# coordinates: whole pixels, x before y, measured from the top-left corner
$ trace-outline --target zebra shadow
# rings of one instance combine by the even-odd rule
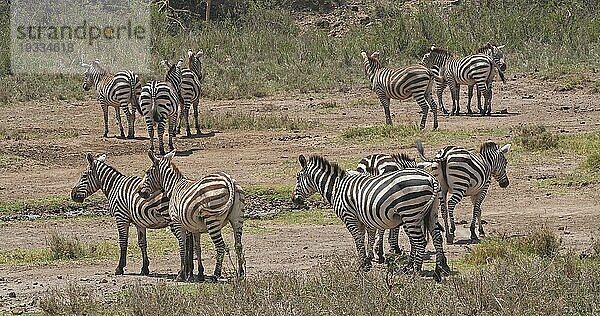
[[[190,136],[184,135],[179,136],[180,138],[185,139],[192,139],[203,138],[214,137],[217,132],[213,131],[211,131],[211,132],[195,134],[191,134]]]
[[[181,150],[177,150],[175,156],[180,157],[186,157],[192,155],[195,151],[199,151],[203,149],[199,148],[189,148],[191,149]]]
[[[461,113],[457,116],[475,117],[474,118],[478,117],[482,118],[489,117],[507,117],[520,115],[520,113],[516,112],[510,112],[502,110],[502,111],[492,113],[489,115],[482,115],[477,112],[469,113]],[[451,116],[448,113],[447,116]]]
[[[481,241],[481,239],[474,240],[475,239],[470,239],[465,239],[455,240],[453,244],[456,245],[466,245],[479,244]]]

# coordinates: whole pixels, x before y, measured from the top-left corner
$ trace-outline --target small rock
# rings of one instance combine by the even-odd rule
[[[15,315],[19,315],[23,314],[23,309],[20,307],[15,307],[11,309],[11,314]]]
[[[565,230],[564,233],[565,235],[569,235],[572,233],[569,231]]]
[[[522,96],[522,99],[533,99],[536,97],[530,94],[529,94],[527,95]]]
[[[63,279],[63,276],[61,275],[57,275],[57,279]]]
[[[86,282],[89,281],[89,278],[80,278],[80,281]]]
[[[568,106],[561,106],[560,109],[564,111],[566,111],[570,109],[572,107]]]
[[[355,11],[355,12],[359,11],[359,9],[358,5],[350,5],[349,7],[351,11]]]
[[[16,298],[16,293],[13,291],[12,291],[8,293],[8,297],[11,298]]]
[[[308,249],[308,246],[304,246],[303,248],[304,250]]]
[[[108,283],[108,280],[104,278],[100,280],[99,283]]]
[[[31,284],[35,286],[36,285],[38,285],[38,282],[35,281]]]

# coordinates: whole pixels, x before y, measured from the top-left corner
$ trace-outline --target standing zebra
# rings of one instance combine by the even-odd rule
[[[484,93],[484,106],[480,112],[483,116],[487,111],[491,111],[491,90],[489,86],[493,77],[494,61],[488,56],[484,54],[478,54],[461,57],[456,57],[444,50],[432,46],[429,52],[424,55],[422,59],[421,64],[430,69],[435,73],[440,75],[436,77],[436,90],[442,110],[447,113],[442,102],[442,92],[448,84],[450,87],[453,103],[451,115],[459,115],[460,111],[459,101],[460,91],[460,85],[477,85],[477,90]],[[471,114],[470,102],[467,109]]]
[[[115,115],[120,131],[121,138],[125,138],[123,127],[121,121],[120,109],[122,108],[126,116],[128,123],[128,133],[127,138],[134,138],[135,130],[134,132],[135,114],[136,110],[141,112],[138,101],[141,91],[141,84],[137,74],[127,70],[118,72],[114,75],[101,66],[99,60],[95,60],[90,64],[82,63],[81,66],[85,68],[83,87],[84,91],[89,91],[93,86],[96,90],[97,98],[100,103],[103,112],[104,124],[104,132],[103,137],[108,137],[108,107],[111,106],[115,108]],[[131,111],[129,108],[129,103],[131,103]]]
[[[435,130],[438,126],[437,107],[431,95],[433,74],[431,70],[421,65],[415,65],[404,68],[388,68],[382,67],[379,57],[379,52],[375,52],[369,57],[366,52],[362,52],[363,62],[366,74],[369,78],[371,83],[371,88],[377,95],[384,110],[386,118],[386,124],[391,125],[392,121],[389,107],[390,103],[390,99],[405,100],[412,96],[421,108],[422,117],[421,118],[420,127],[424,129],[429,109],[433,112],[434,121],[433,126]]]
[[[201,89],[200,85],[203,77],[202,72],[202,59],[203,53],[201,50],[195,53],[190,49],[188,52],[188,68],[183,68],[182,73],[181,94],[183,101],[177,127],[177,133],[180,133],[182,121],[185,117],[186,125],[186,134],[189,138],[191,135],[189,119],[189,114],[190,106],[192,107],[194,114],[194,121],[197,136],[201,134],[198,118],[198,106],[201,95]]]
[[[139,188],[139,195],[146,198],[162,190],[169,199],[169,214],[172,220],[182,226],[183,230],[193,233],[194,237],[199,269],[198,278],[204,281],[204,269],[201,261],[200,242],[200,234],[207,231],[214,244],[217,252],[214,278],[221,277],[222,264],[225,251],[225,245],[221,233],[222,228],[228,221],[233,228],[238,267],[237,273],[239,277],[243,277],[245,263],[242,245],[242,237],[244,202],[244,193],[236,180],[226,173],[221,172],[208,175],[197,181],[186,178],[171,161],[175,154],[175,150],[170,152],[159,160],[151,150],[149,156],[153,163],[146,173],[145,178]]]
[[[475,230],[477,220],[480,235],[485,235],[481,221],[481,205],[486,195],[493,176],[503,189],[510,184],[506,172],[507,161],[504,155],[509,151],[511,144],[507,144],[500,148],[496,143],[489,141],[480,145],[478,154],[461,147],[449,146],[442,149],[433,160],[432,172],[437,178],[441,185],[441,193],[440,204],[445,227],[447,240],[449,244],[453,243],[455,232],[454,209],[464,196],[470,196],[473,204],[473,215],[470,228],[471,240],[479,240]],[[424,148],[421,142],[417,140],[416,147],[422,159],[427,160],[424,154]],[[447,193],[451,192],[451,196],[446,205]],[[448,212],[450,216],[450,229],[448,229]]]
[[[181,245],[183,241],[183,235],[179,224],[172,222],[168,213],[168,197],[164,194],[157,194],[148,199],[143,199],[136,192],[143,179],[135,176],[126,176],[105,163],[106,154],[95,158],[89,152],[86,157],[89,164],[88,169],[82,173],[76,185],[72,188],[71,195],[72,200],[79,203],[83,202],[85,198],[100,190],[106,195],[109,205],[109,209],[116,219],[120,249],[120,260],[114,274],[121,275],[126,264],[129,229],[130,224],[134,224],[137,230],[138,238],[138,244],[141,250],[143,262],[141,271],[141,275],[149,275],[149,261],[147,253],[146,229],[159,229],[169,226]],[[178,279],[183,279],[185,273],[183,268],[179,271]],[[180,253],[182,263],[186,257],[181,246]]]
[[[408,169],[375,176],[345,171],[338,166],[319,156],[311,156],[308,160],[300,154],[299,161],[302,169],[298,174],[292,199],[295,204],[302,205],[308,196],[318,192],[332,205],[337,215],[345,224],[355,241],[361,268],[365,271],[370,270],[373,256],[372,247],[375,235],[375,229],[391,229],[402,225],[409,238],[411,246],[410,256],[411,262],[408,267],[419,273],[422,266],[423,255],[426,245],[425,230],[431,233],[436,251],[435,279],[439,281],[443,272],[449,271],[442,245],[441,226],[437,223],[439,185],[434,177],[423,171],[415,169]],[[369,233],[367,255],[364,243],[365,230]]]
[[[505,82],[505,77],[504,73],[506,70],[507,66],[504,60],[502,48],[506,45],[496,46],[488,42],[486,45],[480,48],[475,52],[478,54],[484,54],[489,56],[493,60],[494,64],[493,75],[492,73],[491,79],[488,83],[488,87],[490,90],[490,98],[492,98],[492,85],[495,74],[497,71],[503,83]],[[469,113],[472,113],[471,108],[471,102],[473,94],[473,85],[468,85],[468,99],[467,108]],[[477,88],[477,96],[478,108],[481,114],[482,110],[481,103],[481,91]],[[490,108],[486,109],[485,114],[491,115],[491,105]]]
[[[355,171],[362,173],[367,173],[376,176],[388,172],[398,171],[409,168],[423,168],[430,165],[429,163],[417,163],[414,159],[403,153],[390,155],[386,154],[373,154],[363,158],[359,163]],[[388,241],[392,252],[398,254],[403,253],[398,243],[399,227],[397,227],[389,230]],[[378,257],[378,263],[383,263],[385,259],[384,257],[383,244],[384,229],[378,229],[377,232],[376,253]]]
[[[140,102],[141,110],[144,115],[151,145],[150,150],[154,151],[154,126],[157,125],[158,133],[158,141],[160,154],[165,154],[163,139],[165,125],[168,120],[169,147],[170,151],[174,149],[173,142],[173,138],[175,135],[176,124],[178,112],[178,106],[180,98],[181,76],[181,66],[182,62],[180,59],[177,64],[170,65],[165,60],[161,63],[169,68],[168,69],[165,77],[165,81],[152,81],[143,86],[141,91]]]

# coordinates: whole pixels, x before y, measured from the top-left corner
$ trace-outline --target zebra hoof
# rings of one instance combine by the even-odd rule
[[[123,267],[117,267],[115,271],[115,275],[123,275],[124,273]]]
[[[180,271],[177,275],[175,279],[176,282],[184,282],[186,279],[185,273],[182,271]]]
[[[146,276],[149,275],[149,268],[147,267],[143,267],[141,270],[140,275]]]
[[[454,238],[454,234],[446,234],[446,238],[447,244],[453,244]]]
[[[479,242],[479,240],[480,240],[476,234],[471,234],[470,238],[471,240],[471,241],[475,242]]]
[[[377,261],[378,264],[382,264],[384,263],[386,258],[383,256],[378,256]]]

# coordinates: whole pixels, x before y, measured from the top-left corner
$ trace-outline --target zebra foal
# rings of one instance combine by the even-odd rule
[[[199,180],[191,180],[184,176],[172,162],[176,151],[172,151],[159,159],[150,150],[149,155],[153,165],[148,169],[139,189],[139,194],[144,198],[148,198],[162,190],[166,196],[170,199],[168,207],[170,218],[181,226],[183,231],[190,232],[194,235],[194,246],[198,259],[198,277],[199,281],[204,281],[204,269],[201,261],[200,234],[207,231],[215,246],[217,254],[214,275],[216,279],[220,278],[225,250],[225,244],[221,232],[222,227],[229,223],[233,228],[237,261],[237,276],[243,277],[245,263],[242,242],[244,203],[245,195],[240,185],[228,174],[221,172],[207,175]],[[180,241],[181,248],[185,246]]]
[[[498,181],[500,187],[505,188],[510,184],[506,171],[507,162],[505,155],[511,147],[510,143],[500,147],[496,143],[489,141],[482,144],[477,152],[472,152],[462,147],[448,146],[439,151],[433,160],[432,171],[441,185],[440,205],[446,231],[446,237],[449,244],[453,243],[455,233],[454,210],[464,196],[470,196],[474,206],[470,230],[472,240],[479,240],[474,228],[477,222],[480,235],[485,234],[481,221],[481,205],[490,186],[492,177]],[[418,140],[416,144],[419,154],[423,160],[428,160],[424,154],[424,147]],[[448,213],[450,217],[450,229],[448,229]],[[447,193],[451,193],[451,198],[447,200]]]
[[[391,229],[402,225],[411,243],[409,269],[420,272],[422,267],[423,256],[426,245],[425,235],[427,231],[431,234],[436,251],[435,279],[439,281],[442,273],[449,271],[443,251],[441,229],[437,221],[438,207],[437,193],[439,186],[436,179],[424,171],[413,169],[391,172],[376,176],[347,171],[319,156],[311,156],[308,160],[301,154],[298,159],[302,169],[298,174],[292,200],[296,205],[303,205],[307,197],[318,192],[332,205],[336,214],[344,223],[354,239],[360,262],[360,268],[365,271],[370,270],[373,257],[372,246],[376,229]],[[365,231],[369,234],[367,249],[364,243]]]
[[[88,169],[82,172],[78,181],[71,191],[71,197],[73,201],[80,203],[86,198],[101,189],[107,198],[111,214],[115,216],[119,239],[120,253],[119,263],[115,271],[117,275],[123,274],[126,264],[129,229],[131,223],[137,228],[138,242],[142,255],[142,266],[140,275],[149,275],[149,261],[147,253],[146,229],[158,229],[169,227],[181,245],[183,241],[183,236],[179,225],[171,221],[168,212],[168,197],[164,194],[156,194],[147,199],[142,199],[137,192],[138,186],[142,183],[142,178],[135,176],[126,176],[113,167],[105,163],[106,155],[94,157],[89,152],[86,156],[88,163]],[[183,278],[184,269],[179,271],[178,278]],[[179,248],[182,261],[184,260],[183,248]]]
[[[431,94],[434,75],[431,70],[421,65],[415,65],[402,68],[387,68],[382,66],[379,60],[379,52],[375,52],[368,56],[364,50],[361,54],[366,75],[368,76],[371,83],[371,88],[377,95],[384,110],[387,125],[392,125],[392,121],[389,107],[390,103],[390,99],[405,100],[413,97],[421,108],[422,115],[420,125],[421,129],[425,127],[427,116],[430,109],[433,113],[434,121],[433,126],[434,130],[438,127],[437,106],[433,99]]]
[[[163,136],[166,124],[168,123],[168,142],[170,151],[174,149],[173,142],[173,137],[175,137],[177,116],[178,116],[178,106],[180,102],[181,74],[181,68],[182,62],[180,59],[179,62],[171,65],[165,61],[160,62],[168,69],[165,77],[165,81],[151,81],[142,87],[140,99],[140,106],[145,119],[151,145],[150,150],[154,152],[154,126],[157,126],[159,150],[160,154],[165,154]]]
[[[81,63],[82,67],[86,68],[84,75],[83,90],[88,91],[94,87],[103,112],[104,126],[104,132],[103,137],[108,137],[108,106],[115,107],[115,117],[120,129],[120,137],[125,139],[125,136],[121,120],[120,110],[122,109],[126,116],[128,123],[128,133],[127,138],[134,138],[135,131],[134,128],[136,110],[141,112],[138,100],[141,93],[141,84],[138,75],[128,70],[122,71],[112,74],[100,65],[100,60],[94,60],[91,64]],[[131,103],[131,110],[128,108]]]

